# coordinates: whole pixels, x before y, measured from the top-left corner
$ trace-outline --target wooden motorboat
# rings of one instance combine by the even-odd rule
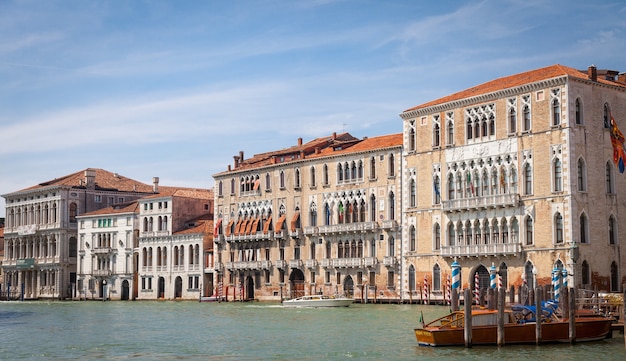
[[[418,344],[422,346],[465,346],[464,332],[465,316],[464,311],[455,311],[414,330]],[[519,308],[512,308],[504,310],[504,344],[532,344],[537,342],[535,334],[536,324],[533,307],[523,306]],[[472,331],[471,344],[476,345],[497,345],[497,310],[476,309],[472,311]],[[615,319],[597,315],[587,315],[575,318],[576,335],[575,342],[581,342],[605,339],[611,330],[611,324]],[[569,333],[569,320],[556,317],[553,312],[544,310],[541,323],[541,343],[547,343],[570,342]]]
[[[309,295],[292,299],[284,300],[282,303],[283,307],[347,307],[354,302],[352,298],[330,296],[324,295]]]

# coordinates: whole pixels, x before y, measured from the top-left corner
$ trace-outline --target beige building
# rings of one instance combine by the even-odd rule
[[[27,299],[48,298],[62,299],[77,296],[77,259],[78,253],[77,216],[113,205],[132,201],[153,193],[153,187],[105,170],[89,168],[84,170],[35,185],[3,196],[6,201],[6,226],[4,232],[4,255],[2,266],[5,297],[9,295],[13,298],[23,297]]]
[[[216,187],[215,202],[215,265],[217,294],[232,299],[279,300],[283,298],[317,293],[332,294],[348,294],[356,298],[372,301],[381,299],[400,300],[402,250],[401,243],[401,162],[402,134],[358,139],[346,133],[316,139],[306,143],[299,139],[297,145],[284,149],[255,155],[247,160],[242,152],[234,158],[234,166],[229,166],[227,171],[214,175]]]
[[[526,283],[530,286],[550,284],[553,270],[557,269],[570,286],[608,291],[622,291],[625,280],[625,266],[620,245],[626,241],[619,228],[618,215],[625,212],[626,179],[614,163],[611,139],[611,115],[622,130],[626,130],[626,86],[624,74],[592,67],[582,72],[559,64],[502,78],[402,111],[404,146],[403,253],[405,262],[402,289],[404,295],[419,294],[426,278],[430,299],[445,298],[446,283],[451,273],[451,265],[455,260],[461,265],[461,288],[473,288],[477,274],[481,288],[489,287],[489,269],[493,264],[505,287]]]

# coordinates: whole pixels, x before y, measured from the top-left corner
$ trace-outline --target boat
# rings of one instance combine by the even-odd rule
[[[226,298],[223,296],[202,296],[199,298],[199,302],[219,302],[226,301]]]
[[[355,301],[351,298],[338,296],[318,295],[307,295],[309,296],[304,296],[286,300],[282,302],[283,307],[347,307]]]
[[[465,346],[464,328],[465,320],[465,311],[454,311],[414,330],[417,341],[420,346]],[[535,334],[536,326],[535,306],[514,306],[504,310],[504,344],[533,344],[537,342]],[[498,310],[478,309],[472,309],[472,328],[471,345],[497,345],[497,319]],[[575,342],[582,342],[600,340],[606,338],[611,330],[611,325],[614,319],[597,314],[595,315],[576,316],[575,323],[576,335]],[[541,324],[541,343],[570,343],[569,330],[569,320],[558,317],[554,309],[542,307]]]

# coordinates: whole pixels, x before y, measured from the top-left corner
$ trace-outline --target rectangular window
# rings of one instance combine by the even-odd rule
[[[336,275],[336,284],[339,285],[341,284],[341,272],[337,272]]]
[[[97,203],[101,203],[102,200],[101,195],[95,195],[94,197],[94,201]]]
[[[393,289],[395,284],[394,281],[395,275],[393,271],[389,271],[388,273],[387,282],[387,286],[389,289]]]

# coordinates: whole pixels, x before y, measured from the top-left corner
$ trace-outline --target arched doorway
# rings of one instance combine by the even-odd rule
[[[159,277],[158,282],[157,298],[162,299],[164,298],[165,282],[165,281],[163,277]]]
[[[475,293],[476,291],[476,287],[475,283],[476,279],[476,275],[478,275],[478,288],[481,293],[490,287],[490,276],[489,272],[485,266],[481,265],[476,268],[476,269],[469,283],[470,283],[474,298],[476,297]]]
[[[354,282],[351,276],[349,274],[344,280],[343,290],[344,296],[349,297],[353,297],[354,295]]]
[[[293,269],[290,275],[290,288],[291,292],[290,297],[293,298],[304,296],[304,275],[302,271],[298,269]]]
[[[181,298],[182,296],[182,279],[179,275],[175,280],[175,287],[174,298]]]
[[[124,280],[122,283],[121,301],[122,300],[129,300],[130,292],[130,286],[128,280]]]
[[[247,276],[245,284],[245,299],[248,300],[253,300],[254,298],[254,282],[253,277],[249,276]]]

